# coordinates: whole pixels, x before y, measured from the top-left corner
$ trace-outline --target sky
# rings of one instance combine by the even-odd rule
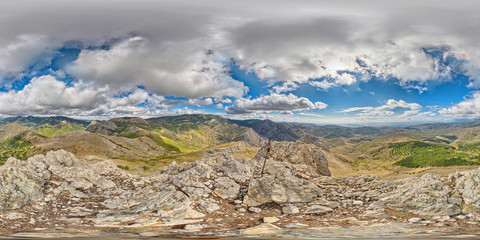
[[[347,125],[392,125],[473,120],[480,117],[480,1],[414,0],[297,0],[137,0],[133,1],[115,0],[0,0],[0,117],[23,115],[45,116],[60,115],[83,119],[107,119],[124,116],[151,117],[182,114],[211,113],[234,119],[270,119],[276,121]]]

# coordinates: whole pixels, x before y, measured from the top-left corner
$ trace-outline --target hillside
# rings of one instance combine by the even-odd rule
[[[233,141],[241,136],[249,130],[249,128],[240,126],[231,122],[224,118],[214,115],[181,115],[147,119],[133,118],[118,118],[106,121],[92,122],[86,129],[86,131],[97,133],[108,136],[116,136],[132,138],[136,138],[142,136],[148,136],[153,137],[163,142],[162,145],[167,148],[178,148],[178,151],[185,152],[196,151],[208,148],[215,145],[226,143]],[[261,139],[253,139],[251,143],[260,143]]]
[[[79,130],[83,130],[87,126],[89,122],[88,121],[78,120],[66,117],[59,116],[51,117],[36,117],[29,116],[25,117],[13,117],[0,120],[0,139],[5,139],[13,137],[24,131],[28,130],[32,130],[42,135],[47,137],[51,137],[61,133],[67,133]]]

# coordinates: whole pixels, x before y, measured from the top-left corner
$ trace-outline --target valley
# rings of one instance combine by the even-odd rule
[[[383,178],[392,179],[427,173],[447,174],[460,170],[474,169],[480,165],[480,122],[441,124],[428,124],[406,127],[363,127],[353,128],[338,126],[320,126],[286,123],[278,123],[268,120],[232,120],[214,115],[204,115],[198,114],[145,119],[124,117],[105,121],[85,121],[62,117],[16,117],[0,120],[0,165],[10,157],[25,159],[36,154],[44,154],[52,150],[64,149],[81,158],[92,159],[113,159],[119,167],[129,172],[144,176],[149,175],[173,162],[193,162],[214,151],[226,150],[240,158],[250,158],[271,139],[275,141],[307,141],[316,144],[326,155],[333,175],[339,177],[366,174],[374,174]]]

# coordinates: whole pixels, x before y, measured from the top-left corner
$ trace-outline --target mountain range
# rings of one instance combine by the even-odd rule
[[[126,166],[131,165],[136,161],[143,162],[137,168],[150,168],[160,161],[162,166],[172,161],[194,160],[201,156],[202,152],[210,149],[229,148],[249,157],[265,145],[268,139],[275,141],[287,141],[308,140],[318,145],[327,155],[332,163],[332,172],[340,174],[343,169],[349,173],[360,172],[411,172],[408,167],[433,167],[457,165],[477,165],[480,155],[480,121],[461,123],[437,124],[427,124],[405,127],[347,127],[331,125],[321,126],[293,123],[281,123],[268,120],[233,120],[210,114],[195,114],[144,119],[133,117],[125,117],[102,121],[87,121],[58,116],[50,117],[17,117],[7,118],[0,121],[0,162],[4,162],[9,156],[24,159],[34,154],[45,153],[51,150],[65,149],[80,157],[98,157],[116,159]],[[434,149],[435,155],[431,157],[432,151],[427,149]],[[334,165],[343,166],[336,170]],[[433,159],[429,163],[426,159]]]

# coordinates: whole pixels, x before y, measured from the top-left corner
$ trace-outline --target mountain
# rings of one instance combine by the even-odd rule
[[[28,130],[32,130],[42,135],[47,137],[51,137],[61,133],[66,133],[84,129],[89,123],[88,121],[79,120],[61,116],[47,117],[35,117],[31,116],[23,117],[17,116],[19,117],[12,117],[4,119],[0,121],[0,140],[9,138],[14,136],[24,131]]]
[[[153,139],[143,136],[134,139],[122,137],[110,136],[106,136],[81,130],[72,132],[59,134],[53,137],[43,139],[35,144],[35,149],[30,155],[37,153],[45,153],[51,150],[58,150],[63,149],[73,153],[77,156],[82,157],[86,157],[91,155],[108,158],[121,159],[130,159],[134,160],[141,159],[152,159],[162,155],[166,152],[165,148],[156,143]]]
[[[259,134],[252,129],[248,129],[247,131],[243,133],[238,137],[232,140],[232,141],[239,142],[244,142],[250,145],[251,146],[259,147],[263,147],[267,142],[267,140],[259,135]]]
[[[252,128],[259,135],[267,139],[270,139],[276,141],[295,141],[301,137],[296,131],[299,125],[281,123],[277,123],[270,120],[260,120],[254,119],[252,120],[228,120],[231,122],[245,127]],[[307,125],[302,125],[302,127],[309,128]]]
[[[207,115],[196,114],[190,115],[172,116],[148,119],[134,118],[117,118],[106,121],[93,121],[85,130],[90,132],[97,133],[108,136],[116,136],[132,138],[143,136],[152,136],[162,141],[165,146],[174,146],[183,152],[194,151],[203,149],[217,145],[230,142],[247,132],[249,128],[237,125],[224,118],[214,115]],[[260,140],[251,140],[255,142]]]

